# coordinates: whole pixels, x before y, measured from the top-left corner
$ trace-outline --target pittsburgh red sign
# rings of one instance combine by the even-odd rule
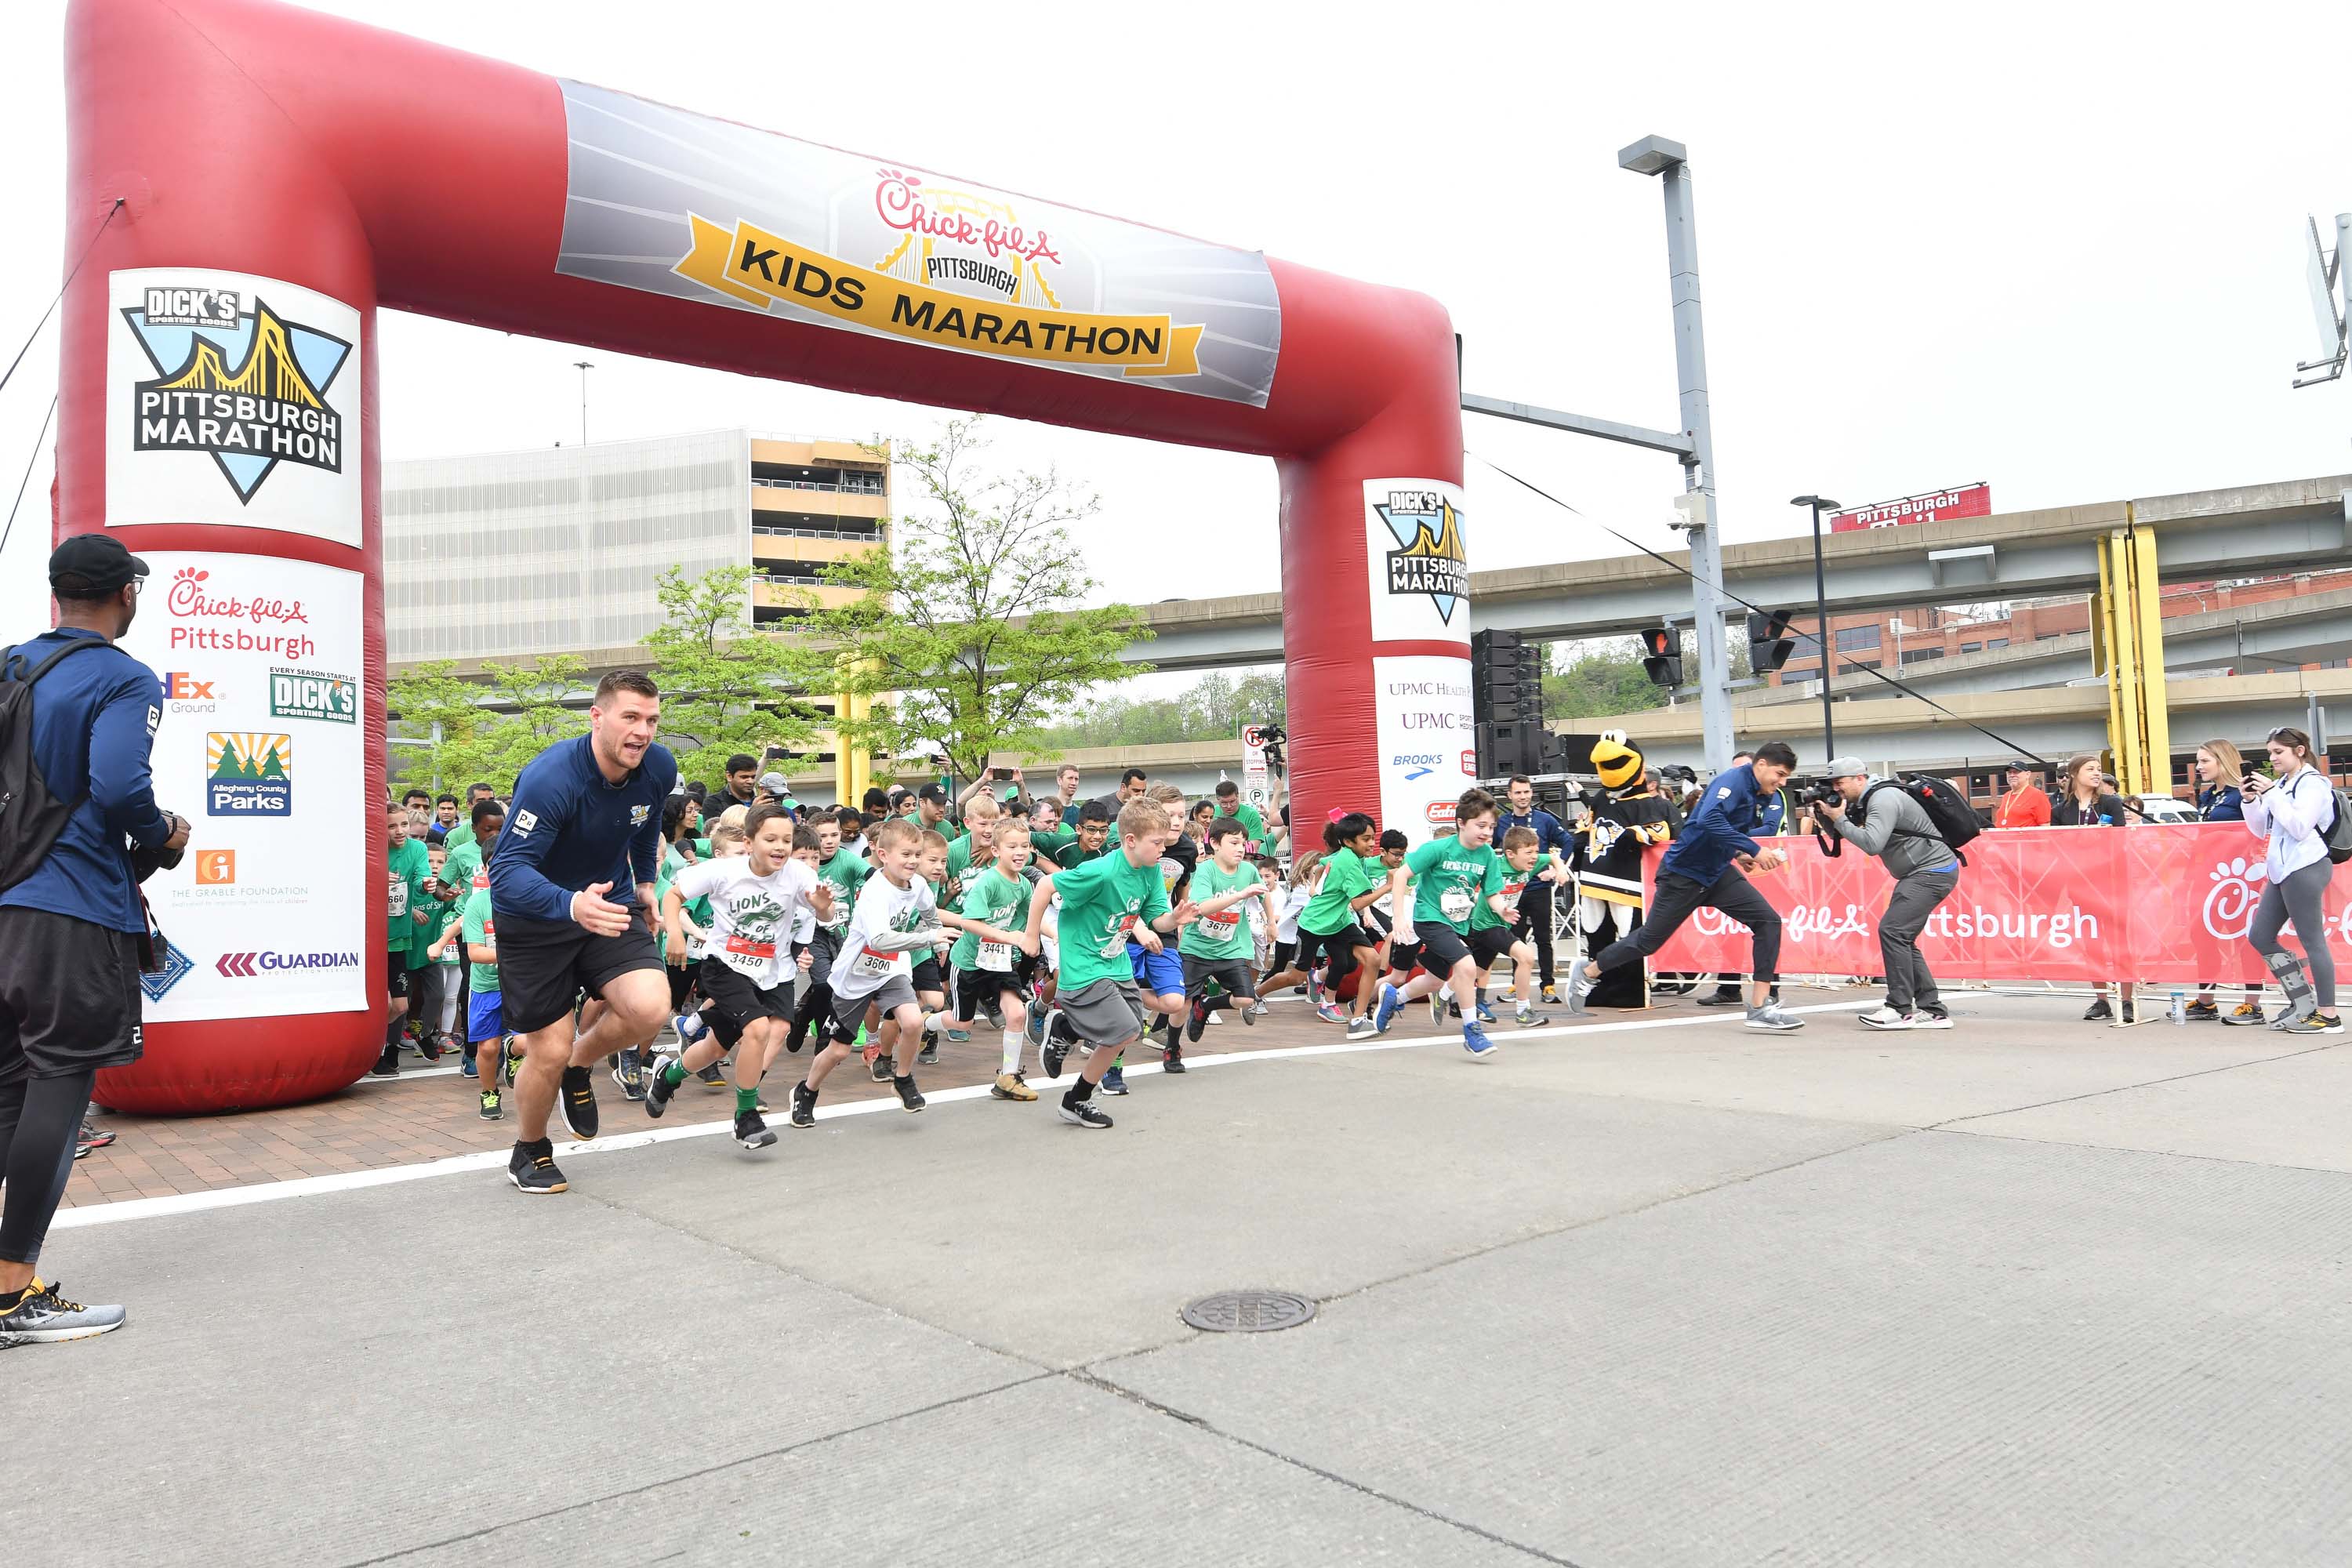
[[[1833,533],[1952,519],[1985,516],[1991,512],[1989,483],[1976,483],[1890,500],[1830,514],[1827,526]]]

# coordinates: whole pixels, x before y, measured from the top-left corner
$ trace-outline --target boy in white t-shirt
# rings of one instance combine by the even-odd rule
[[[746,816],[746,854],[715,858],[681,868],[662,901],[670,943],[683,945],[683,905],[707,896],[713,915],[698,977],[710,1037],[657,1063],[645,1100],[649,1117],[660,1118],[679,1084],[733,1047],[737,1100],[733,1137],[744,1148],[766,1148],[776,1141],[759,1112],[759,1080],[782,1046],[793,1012],[793,984],[796,971],[790,941],[794,916],[805,903],[820,917],[829,912],[831,893],[808,865],[793,858],[793,830],[790,816],[778,805],[755,806]]]
[[[919,1041],[923,1012],[914,986],[912,954],[937,947],[944,935],[931,886],[916,875],[923,830],[903,817],[878,824],[867,836],[873,872],[864,885],[831,967],[833,1014],[827,1044],[812,1060],[805,1079],[794,1088],[791,1121],[795,1128],[814,1126],[814,1106],[824,1079],[849,1056],[870,1006],[896,1027],[890,1079],[906,1111],[920,1111],[925,1104],[909,1070]]]

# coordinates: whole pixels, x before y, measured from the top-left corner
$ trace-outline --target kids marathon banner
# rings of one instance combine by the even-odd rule
[[[570,143],[569,194],[558,273],[844,330],[1264,407],[1281,344],[1279,299],[1264,257],[720,121],[567,79],[562,83]]]
[[[382,810],[366,811],[362,737],[362,574],[268,555],[148,550],[151,576],[123,647],[160,674],[163,703],[152,717],[153,795],[159,805],[189,820],[189,846],[179,868],[157,871],[143,889],[170,947],[164,972],[142,976],[148,1022],[293,1016],[367,1008],[366,832],[383,832]]]
[[[2269,980],[2269,972],[2244,940],[2266,882],[2263,839],[2237,823],[2095,829],[2043,828],[1990,831],[1969,844],[1958,889],[1930,917],[1919,949],[1938,980],[2149,981],[2180,985]],[[1749,876],[1783,919],[1781,973],[1876,975],[1881,970],[1876,923],[1893,886],[1878,861],[1850,846],[1831,859],[1810,837],[1768,840],[1791,858],[1783,870]],[[1710,909],[1695,914],[1652,960],[1654,971],[1739,973],[1751,963],[1747,928]],[[2338,867],[2325,904],[2327,941],[2339,964],[2352,963],[2352,863]],[[1649,856],[1644,876],[1654,888],[1661,849]],[[2289,929],[2290,943],[2301,951],[2313,937]]]

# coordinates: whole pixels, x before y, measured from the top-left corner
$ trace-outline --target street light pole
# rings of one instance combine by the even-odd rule
[[[581,373],[581,444],[584,447],[588,441],[588,378],[587,374],[593,366],[593,362],[574,362],[575,366]]]
[[[1813,558],[1816,580],[1817,647],[1821,675],[1825,750],[1830,760],[1836,757],[1832,704],[1831,648],[1833,641],[1826,608],[1825,574],[1822,532],[1822,516],[1824,510],[1835,510],[1840,503],[1816,495],[1795,497],[1790,504],[1811,508]]]
[[[1719,538],[1715,513],[1717,482],[1712,450],[1692,182],[1685,145],[1654,134],[1620,151],[1620,168],[1662,178],[1682,422],[1691,447],[1683,457],[1686,492],[1697,498],[1687,517],[1699,662],[1704,750],[1711,770],[1727,768],[1734,750]]]

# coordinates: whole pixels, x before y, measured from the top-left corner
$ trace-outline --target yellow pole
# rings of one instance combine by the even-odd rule
[[[2120,531],[2102,537],[2098,542],[2099,591],[2092,605],[2095,657],[2098,672],[2106,676],[2109,699],[2108,744],[2120,786],[2127,791],[2134,789],[2138,749],[2138,700],[2132,646],[2137,624],[2128,615],[2117,613],[2127,595],[2128,555],[2124,547],[2124,536]]]
[[[2164,672],[2161,599],[2154,529],[2137,526],[2135,510],[2127,502],[2126,512],[2130,524],[2127,539],[2131,558],[2131,613],[2134,618],[2139,694],[2139,730],[2143,767],[2143,778],[2137,787],[2143,793],[2171,794],[2173,767],[2168,729],[2168,702]]]

